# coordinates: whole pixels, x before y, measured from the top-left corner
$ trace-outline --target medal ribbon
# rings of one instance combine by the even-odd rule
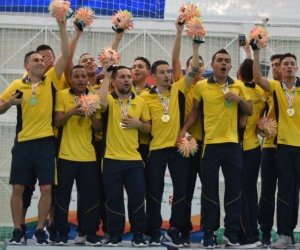
[[[137,95],[140,96],[140,89],[138,85],[136,84],[135,83],[135,87]]]
[[[164,110],[164,114],[167,115],[168,113],[170,98],[170,92],[167,97],[166,102],[165,102],[163,97],[161,93],[157,87],[156,86],[156,91],[162,104]]]
[[[221,89],[224,94],[224,95],[229,92],[229,90],[228,79],[225,84],[225,88],[220,86],[216,80],[215,77],[214,79],[216,83]]]
[[[291,95],[289,95],[288,90],[285,83],[283,82],[285,81],[282,81],[282,85],[286,95],[289,106],[289,108],[292,108],[293,101],[296,87],[296,82],[293,84],[292,91]]]
[[[36,94],[36,90],[39,83],[40,82],[36,82],[38,83],[32,84],[32,96],[35,96]]]
[[[95,94],[95,92],[93,87],[91,83],[89,82],[87,83],[89,87],[91,90],[92,94]]]
[[[132,99],[132,95],[131,92],[127,103],[126,106],[126,108],[124,108],[123,101],[119,98],[120,107],[121,107],[122,118],[125,118],[127,116],[129,109],[130,104]]]

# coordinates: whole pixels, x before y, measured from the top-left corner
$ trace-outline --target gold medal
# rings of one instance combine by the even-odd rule
[[[289,116],[293,116],[295,114],[295,110],[293,108],[289,108],[288,107],[287,112]]]
[[[168,114],[164,114],[161,118],[162,121],[166,123],[167,122],[170,120],[170,116]]]

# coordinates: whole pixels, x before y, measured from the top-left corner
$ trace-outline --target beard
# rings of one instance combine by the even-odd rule
[[[127,91],[127,89],[120,88],[122,89],[118,89],[121,94],[129,94],[131,90],[130,87]]]

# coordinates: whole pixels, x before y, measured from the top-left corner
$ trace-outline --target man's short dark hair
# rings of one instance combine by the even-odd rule
[[[41,44],[43,45],[39,45],[36,49],[37,52],[39,52],[43,50],[50,50],[52,53],[54,57],[55,55],[53,50],[49,45]]]
[[[252,71],[253,64],[253,60],[248,58],[242,62],[242,63],[239,68],[239,72],[242,79],[243,80],[247,82],[251,82],[253,79],[253,69]]]
[[[24,58],[24,63],[27,63],[29,58],[32,54],[40,54],[36,51],[31,51],[27,53]]]
[[[72,76],[73,71],[76,69],[83,69],[85,68],[81,65],[75,65],[70,72],[70,76]]]
[[[295,59],[295,60],[297,64],[297,59],[295,55],[290,53],[287,53],[283,54],[280,58],[280,65],[283,60],[284,59],[288,57],[291,57]]]
[[[191,60],[193,56],[191,56],[187,59],[186,64],[186,68],[188,68],[190,63],[190,59]],[[204,61],[202,57],[202,56],[199,55],[199,58],[202,62],[204,65]]]
[[[150,69],[151,65],[148,59],[144,57],[136,57],[134,60],[134,62],[138,60],[139,60],[143,61],[146,65],[147,69]]]
[[[130,70],[128,67],[120,65],[121,66],[114,67],[113,71],[112,72],[111,78],[114,79],[116,79],[117,74],[119,70],[123,69],[127,69]]]
[[[156,61],[152,64],[151,69],[151,74],[156,74],[157,68],[159,65],[168,65],[169,67],[169,63],[163,60],[160,60]]]
[[[226,54],[230,56],[226,50],[225,49],[221,49],[215,53],[212,57],[212,61],[213,63],[217,54]],[[230,59],[231,61],[231,56]]]
[[[270,59],[271,62],[276,59],[280,59],[283,55],[284,54],[275,54],[271,56]]]

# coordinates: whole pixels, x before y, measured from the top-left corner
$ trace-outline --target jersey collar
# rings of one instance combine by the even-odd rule
[[[213,84],[217,83],[213,75],[209,77],[207,81],[209,83],[213,83]],[[230,77],[228,75],[227,82],[228,80],[228,84],[234,84],[234,80]]]
[[[118,96],[116,92],[114,91],[112,92],[111,93],[111,94],[114,99],[118,98]],[[132,99],[136,98],[135,97],[135,94],[131,91]]]

